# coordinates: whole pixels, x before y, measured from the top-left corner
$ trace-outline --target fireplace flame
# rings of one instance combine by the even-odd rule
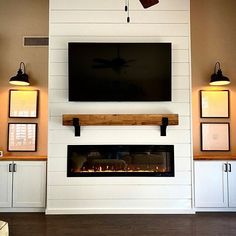
[[[75,169],[71,169],[72,172],[79,173],[103,172],[164,172],[168,171],[165,167],[161,167],[157,166],[147,169],[143,169],[139,167],[133,168],[129,167],[122,169],[116,168],[113,166],[109,166],[107,165],[104,167],[101,165],[97,166],[93,166],[93,168],[89,168],[87,169],[84,167]]]

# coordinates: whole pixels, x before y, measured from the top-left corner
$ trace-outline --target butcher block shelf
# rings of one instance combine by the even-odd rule
[[[0,161],[47,161],[47,156],[20,156],[8,155],[4,155],[4,156],[0,158]]]
[[[89,126],[94,125],[98,126],[119,125],[119,126],[126,125],[130,126],[135,125],[154,125],[161,126],[161,135],[164,136],[166,135],[165,132],[167,126],[170,125],[178,125],[179,121],[178,116],[178,114],[64,114],[63,117],[63,125],[66,126],[74,126],[75,128],[75,132],[78,131],[76,136],[80,136],[80,126]]]

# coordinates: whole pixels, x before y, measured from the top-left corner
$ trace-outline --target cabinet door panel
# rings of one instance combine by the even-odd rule
[[[9,165],[13,163],[11,162],[7,162],[3,161],[1,162],[0,163],[0,207],[11,207],[12,203],[12,172],[9,172]]]
[[[45,203],[46,173],[46,163],[42,161],[21,161],[13,163],[16,164],[16,172],[14,172],[13,189],[13,207],[45,207]]]
[[[227,188],[227,172],[224,171],[224,164],[227,162],[219,161],[195,161],[195,207],[228,207]]]
[[[232,161],[228,163],[230,168],[229,167],[228,178],[229,195],[229,207],[236,207],[236,161]],[[231,168],[231,172],[230,170]]]

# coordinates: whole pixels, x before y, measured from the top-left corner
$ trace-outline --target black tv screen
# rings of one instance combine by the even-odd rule
[[[171,43],[79,43],[69,43],[68,47],[69,75],[69,101],[171,101]]]

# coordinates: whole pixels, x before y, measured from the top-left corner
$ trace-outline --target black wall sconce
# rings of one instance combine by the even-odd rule
[[[214,68],[214,72],[211,76],[211,79],[209,84],[212,85],[226,85],[230,84],[230,82],[229,78],[223,75],[220,67],[220,63],[218,62],[217,61]],[[218,64],[218,70],[216,73],[216,68]]]
[[[20,67],[17,73],[17,75],[10,78],[9,83],[13,85],[27,86],[30,85],[28,78],[28,76],[25,72],[25,66],[24,62],[21,62],[20,65]],[[23,67],[23,72],[22,69],[22,65]]]

